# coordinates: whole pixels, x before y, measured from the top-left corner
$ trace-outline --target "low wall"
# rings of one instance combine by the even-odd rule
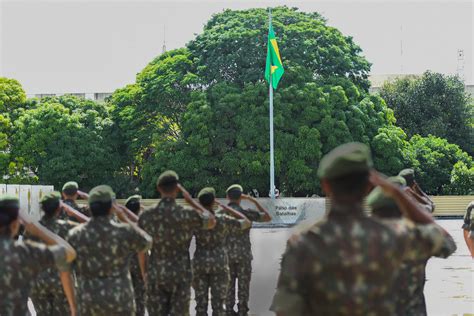
[[[20,201],[20,208],[27,211],[33,218],[38,219],[40,218],[39,206],[39,202],[42,197],[46,194],[54,190],[54,186],[44,185],[30,185],[0,184],[0,195],[6,194],[10,194],[18,197]]]

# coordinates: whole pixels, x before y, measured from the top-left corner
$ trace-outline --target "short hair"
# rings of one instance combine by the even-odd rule
[[[54,200],[56,201],[49,201],[41,203],[41,208],[48,217],[53,217],[58,208],[60,204],[60,201],[58,200]]]
[[[89,207],[93,217],[107,216],[108,215],[110,210],[112,207],[112,201],[102,202],[98,201],[96,202],[90,203]]]
[[[176,190],[178,183],[179,182],[170,182],[166,183],[158,185],[158,188],[164,192],[165,193],[170,193]]]
[[[330,184],[332,193],[337,197],[343,197],[346,199],[358,201],[362,201],[367,192],[367,186],[369,183],[369,171],[360,171],[362,172],[351,173],[337,178],[327,179],[328,183]]]
[[[141,206],[139,201],[138,200],[134,200],[132,201],[131,201],[125,205],[127,208],[135,214],[138,215]]]
[[[72,196],[76,194],[78,191],[78,189],[74,187],[68,187],[63,190],[63,193],[68,196]]]
[[[213,205],[215,198],[213,194],[204,194],[199,197],[199,201],[203,206],[208,207]]]

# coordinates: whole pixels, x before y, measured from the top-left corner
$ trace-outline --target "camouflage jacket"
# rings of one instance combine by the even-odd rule
[[[191,282],[192,276],[189,253],[189,248],[193,233],[197,229],[205,229],[209,228],[209,218],[200,216],[196,211],[189,209],[185,209],[176,203],[174,199],[164,198],[155,206],[146,210],[140,215],[138,225],[151,235],[154,241],[148,263],[148,282],[153,282],[165,284],[174,284],[177,282]]]
[[[229,233],[227,239],[227,250],[230,263],[231,262],[236,262],[244,260],[251,260],[253,259],[251,247],[250,236],[250,227],[243,230],[234,230]],[[260,222],[264,220],[265,213],[261,212],[251,209],[243,209],[240,205],[230,202],[228,206],[238,211],[247,217],[251,221]]]
[[[58,270],[53,267],[44,270],[37,276],[36,280],[32,283],[31,293],[32,295],[36,294],[38,295],[52,292],[63,293],[62,285],[60,279]],[[44,216],[39,220],[40,224],[61,237],[66,238],[68,234],[69,230],[77,226],[77,223],[49,217]],[[41,242],[38,238],[32,237],[26,233],[24,238],[27,240],[31,240],[37,242]]]
[[[115,222],[109,216],[91,217],[89,222],[80,225],[70,231],[67,239],[77,252],[77,257],[73,264],[78,282],[78,299],[79,311],[87,305],[96,306],[100,305],[104,311],[120,313],[126,313],[134,310],[133,290],[129,270],[129,259],[131,254],[147,250],[152,243],[129,225]]]
[[[0,315],[4,316],[29,315],[27,304],[31,279],[32,280],[42,271],[55,266],[64,267],[66,262],[66,252],[64,248],[60,246],[49,246],[29,241],[22,242],[13,240],[5,236],[0,236]]]
[[[89,209],[88,206],[80,206],[73,200],[72,200],[66,199],[68,200],[63,200],[63,204],[64,203],[86,216],[91,217],[91,214]],[[66,212],[62,211],[60,214],[60,219],[73,221],[74,222],[78,222],[76,218],[69,216]]]
[[[474,207],[474,201],[470,203],[467,208],[463,219],[463,223],[462,228],[465,230],[469,230],[474,232],[474,212],[472,212],[472,210]]]
[[[219,213],[216,213],[216,226],[210,230],[199,230],[195,232],[196,244],[196,249],[193,260],[193,271],[201,271],[204,273],[215,273],[224,270],[228,270],[228,260],[227,253],[225,248],[226,244],[226,238],[229,233],[234,231],[238,231],[249,228],[248,222],[241,219],[236,219],[227,215]]]
[[[283,312],[288,315],[396,315],[396,304],[392,297],[394,280],[403,260],[418,260],[438,253],[445,243],[445,233],[435,225],[426,225],[419,230],[402,225],[393,228],[375,219],[367,217],[361,208],[350,212],[331,210],[327,218],[306,231],[291,238],[283,256],[277,290],[271,307],[273,311]],[[410,246],[419,245],[415,248]]]

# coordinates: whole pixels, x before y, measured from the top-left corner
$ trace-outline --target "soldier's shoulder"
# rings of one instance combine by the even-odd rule
[[[81,223],[76,225],[70,229],[68,235],[69,237],[78,236],[84,233],[87,226],[87,223]]]

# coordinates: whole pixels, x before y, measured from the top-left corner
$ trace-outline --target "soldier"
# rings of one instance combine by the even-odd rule
[[[198,197],[200,204],[210,212],[214,214],[214,204],[220,205],[224,211],[229,212],[235,216],[231,217],[222,213],[216,213],[216,226],[211,230],[199,230],[195,232],[196,242],[196,249],[192,263],[193,273],[193,287],[195,291],[196,307],[196,316],[207,316],[209,291],[211,291],[212,316],[225,316],[225,303],[230,276],[229,275],[228,257],[225,248],[225,239],[230,230],[242,230],[250,228],[251,222],[242,214],[215,201],[215,189],[209,187],[203,189],[199,192]]]
[[[418,240],[410,240],[406,226],[400,226],[396,230],[377,220],[366,216],[363,209],[363,199],[373,185],[379,185],[385,194],[393,198],[406,217],[419,225],[435,223],[432,216],[423,210],[400,188],[384,179],[373,170],[369,147],[359,143],[349,143],[336,148],[322,159],[318,169],[322,187],[331,201],[331,208],[327,218],[308,229],[290,238],[282,260],[277,289],[271,308],[279,315],[395,315],[396,311],[391,291],[395,277],[403,259],[434,254],[445,243],[446,232],[436,225],[432,225],[425,234],[416,236]],[[409,248],[415,244],[420,245],[414,249]]]
[[[406,191],[414,198],[425,207],[428,212],[433,213],[435,209],[435,204],[431,198],[422,190],[418,184],[415,179],[415,174],[414,169],[408,168],[400,171],[398,175],[404,178],[409,189]]]
[[[243,230],[234,230],[229,233],[227,240],[230,274],[230,281],[226,304],[227,315],[247,315],[249,310],[248,305],[251,275],[252,268],[251,261],[253,260],[250,239],[250,228]],[[254,198],[247,195],[242,194],[243,190],[242,186],[235,184],[229,187],[226,191],[227,197],[229,201],[228,206],[241,213],[247,217],[250,221],[263,222],[271,221],[271,217],[267,210]],[[255,205],[258,210],[250,209],[245,209],[241,207],[241,200],[247,200]],[[238,313],[234,312],[235,298],[235,288],[238,279]]]
[[[80,207],[75,201],[80,197],[84,199],[88,199],[88,195],[85,193],[79,190],[78,183],[74,181],[69,181],[63,185],[62,191],[63,199],[63,203],[71,207],[75,210],[79,212],[88,217],[91,217],[91,213],[87,206]],[[61,219],[67,219],[72,221],[81,222],[77,218],[70,215],[62,213],[61,215]]]
[[[465,214],[463,220],[464,221],[462,226],[464,239],[472,258],[474,258],[474,212],[472,212],[472,211],[474,207],[474,201],[471,201],[468,206]]]
[[[25,214],[20,214],[18,198],[11,196],[5,195],[0,197],[0,315],[28,315],[27,299],[31,280],[35,278],[40,272],[55,265],[61,270],[67,269],[67,262],[71,262],[75,258],[76,254],[74,250],[67,242],[38,223],[32,220]],[[27,233],[38,238],[48,245],[28,241],[22,242],[18,241],[14,241],[13,237],[19,232],[20,220],[25,227]]]
[[[61,272],[61,277],[58,273],[57,269],[49,268],[40,273],[33,283],[30,294],[37,316],[50,316],[52,315],[59,316],[71,314],[76,315],[76,307],[74,289],[71,273],[68,271]],[[74,222],[61,220],[58,217],[61,212],[61,194],[58,192],[52,192],[42,197],[40,202],[41,208],[44,214],[39,223],[62,238],[66,237],[69,230],[78,225]],[[40,242],[42,241],[27,233],[25,233],[25,240],[31,239],[33,241]]]
[[[424,294],[425,274],[425,270],[428,259],[432,256],[446,258],[456,250],[456,244],[450,235],[446,233],[444,237],[444,241],[438,250],[424,257],[418,256],[417,260],[405,260],[401,266],[394,284],[394,290],[396,302],[396,314],[400,316],[417,315],[427,315]],[[402,217],[402,213],[394,200],[384,194],[381,188],[377,187],[367,196],[367,203],[374,217],[379,219],[390,226],[408,225],[414,228],[409,231],[412,234],[423,234],[428,230],[439,230],[438,224],[432,224],[413,226],[413,223],[407,219]],[[403,177],[398,176],[387,179],[403,188],[406,183]],[[419,244],[408,245],[415,251]],[[412,240],[417,240],[413,236]]]
[[[152,243],[151,237],[142,230],[134,223],[130,221],[124,211],[115,201],[115,195],[110,187],[105,185],[100,185],[90,191],[88,203],[92,216],[90,221],[75,228],[69,232],[68,240],[75,248],[77,252],[77,257],[73,264],[78,283],[78,312],[82,315],[121,315],[125,316],[135,315],[135,306],[133,296],[133,289],[129,269],[129,260],[130,254],[148,250]],[[117,223],[110,218],[113,211],[123,223]]]
[[[145,285],[141,272],[138,257],[135,253],[131,255],[130,264],[130,272],[134,291],[136,307],[136,316],[145,316],[145,294],[146,296]],[[133,213],[138,216],[139,216],[143,208],[140,195],[133,195],[128,198],[125,203],[125,207]]]
[[[153,245],[146,269],[143,273],[146,279],[147,289],[147,309],[150,316],[163,315],[189,315],[190,293],[192,278],[192,272],[190,264],[189,248],[194,229],[212,229],[215,224],[215,217],[209,212],[194,202],[189,194],[178,182],[179,178],[175,171],[165,171],[158,177],[157,188],[161,196],[160,202],[155,206],[144,211],[139,218],[139,226],[151,235],[155,241]],[[194,210],[184,208],[176,204],[175,200],[179,191],[183,193],[185,200],[192,206]],[[145,255],[141,253],[141,267],[144,267]]]

